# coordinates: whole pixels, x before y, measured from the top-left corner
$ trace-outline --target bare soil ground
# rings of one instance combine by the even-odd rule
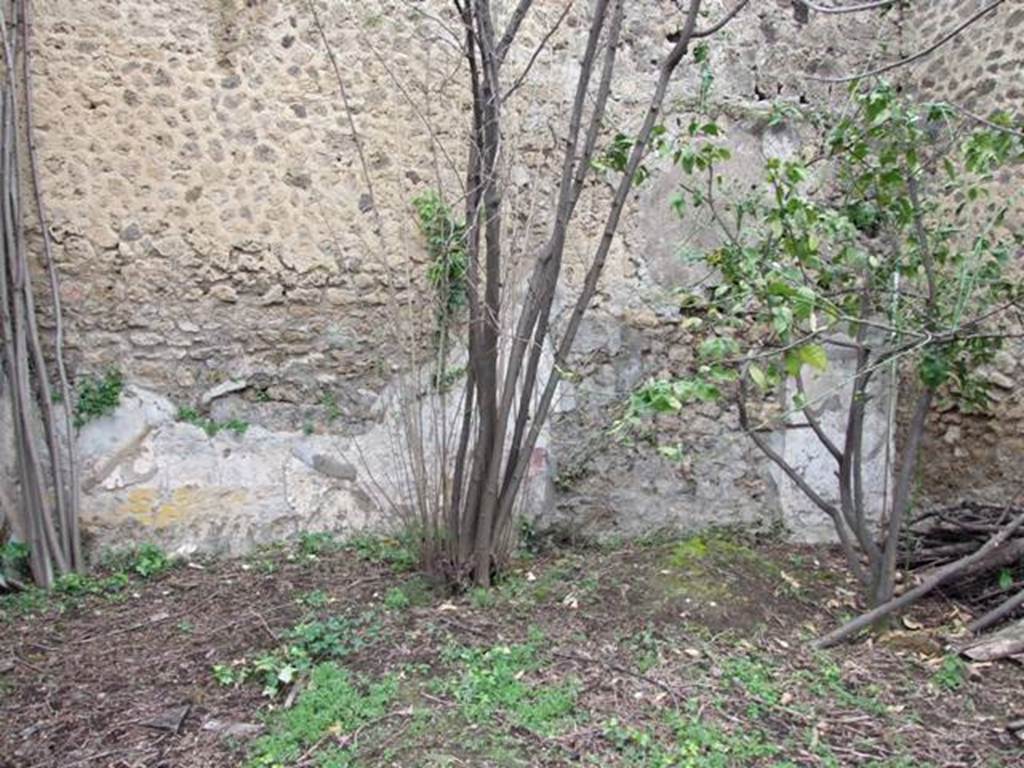
[[[231,766],[694,766],[872,766],[896,768],[1024,766],[1024,746],[1006,730],[1006,722],[1024,716],[1024,671],[1012,662],[970,667],[944,652],[943,638],[965,618],[955,604],[939,599],[920,607],[897,632],[824,654],[809,650],[810,640],[855,610],[851,586],[829,550],[746,542],[733,534],[523,556],[497,589],[454,597],[439,594],[405,565],[400,544],[377,541],[344,548],[312,538],[296,548],[273,548],[243,560],[191,562],[109,593],[15,596],[0,601],[0,768],[189,768]]]

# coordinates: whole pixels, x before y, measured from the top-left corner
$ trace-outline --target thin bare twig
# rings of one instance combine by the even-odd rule
[[[796,0],[800,3],[810,9],[823,14],[838,14],[855,13],[882,8],[886,8],[895,4],[902,0],[875,0],[868,2],[851,5],[824,5],[808,0]]]
[[[977,114],[957,104],[947,102],[953,109],[971,120],[994,130],[1014,136],[1024,140],[1024,131],[1016,129],[1014,127],[1003,125],[992,120]]]
[[[697,39],[708,37],[716,33],[722,29],[736,17],[748,4],[750,0],[741,0],[717,22],[709,27],[695,30],[690,37]]]
[[[503,96],[503,100],[507,100],[525,81],[537,60],[542,52],[547,46],[550,40],[557,32],[570,12],[574,4],[575,0],[568,0],[568,1],[555,23],[547,31],[533,52],[522,72],[505,92]]]
[[[335,76],[339,92],[359,158],[364,181],[377,224],[378,233],[383,233],[383,228],[380,212],[378,208],[372,178],[361,135],[356,125],[347,90],[334,50],[330,43],[316,7],[315,0],[307,0],[307,7],[310,12],[314,25],[325,47],[325,51]]]
[[[971,26],[986,15],[1007,1],[1005,0],[994,0],[926,48],[914,54],[901,59],[854,75],[835,77],[827,77],[812,75],[808,75],[808,78],[817,81],[831,83],[845,83],[877,76],[920,60],[930,55]]]

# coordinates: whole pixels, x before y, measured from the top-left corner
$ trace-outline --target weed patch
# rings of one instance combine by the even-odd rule
[[[748,714],[755,718],[760,716],[766,708],[771,708],[779,703],[781,696],[775,672],[767,663],[751,657],[740,656],[726,659],[722,663],[723,674],[736,687],[743,690],[751,701],[748,707]]]
[[[83,599],[92,596],[100,596],[113,601],[120,600],[133,579],[150,579],[174,567],[176,562],[158,547],[151,544],[143,544],[136,548],[109,554],[102,559],[98,574],[84,574],[73,572],[60,576],[55,582],[51,592],[34,587],[0,597],[0,618],[10,619],[16,616],[40,613],[50,610],[64,611],[79,604]]]
[[[346,542],[345,547],[355,552],[361,559],[371,562],[388,566],[393,571],[397,573],[414,571],[418,566],[419,562],[416,545],[411,535],[392,537],[365,535],[356,537]]]
[[[958,655],[950,654],[944,657],[941,664],[932,677],[932,681],[937,687],[950,691],[955,691],[962,687],[966,681],[967,671],[967,665]]]
[[[101,377],[86,377],[78,383],[73,419],[74,426],[79,429],[89,422],[111,413],[116,409],[120,402],[124,386],[124,381],[121,372],[115,369],[110,369]]]
[[[315,557],[338,550],[340,545],[331,533],[325,532],[317,532],[313,533],[305,532],[300,535],[298,545],[298,551],[300,555],[311,557]]]
[[[330,745],[317,750],[315,765],[325,768],[341,768],[352,764],[354,735],[358,729],[385,715],[397,691],[397,680],[391,676],[370,684],[361,684],[344,668],[332,662],[325,662],[312,668],[308,687],[299,696],[293,708],[272,714],[268,719],[268,733],[255,741],[250,752],[249,768],[268,768],[293,764],[328,737]]]
[[[308,674],[319,662],[342,659],[368,646],[378,638],[381,625],[371,613],[354,618],[334,617],[300,623],[292,628],[285,636],[283,644],[272,652],[263,654],[251,661],[243,659],[229,664],[221,663],[214,665],[212,671],[215,680],[223,686],[237,685],[253,680],[261,682],[264,696],[275,699],[282,690]]]
[[[524,644],[496,646],[488,649],[474,648],[456,648],[446,653],[446,661],[456,664],[460,670],[455,679],[444,686],[443,690],[453,696],[466,719],[474,723],[489,723],[501,714],[514,724],[545,736],[555,735],[570,724],[575,713],[580,685],[573,679],[557,682],[529,682],[529,676],[541,668],[539,640]]]
[[[659,736],[654,730],[624,726],[614,719],[605,724],[603,736],[615,746],[623,765],[639,768],[743,768],[779,754],[780,748],[770,743],[765,735],[756,730],[731,731],[706,722],[694,714],[682,715],[673,713],[665,718],[669,733]]]
[[[240,437],[245,434],[250,425],[247,421],[235,418],[223,421],[219,421],[203,416],[193,408],[184,406],[178,409],[177,417],[178,421],[191,424],[200,428],[211,438],[222,431],[229,431]]]

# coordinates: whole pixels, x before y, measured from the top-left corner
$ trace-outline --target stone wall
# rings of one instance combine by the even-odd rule
[[[369,507],[365,472],[355,480],[314,470],[313,456],[327,453],[325,446],[380,433],[389,385],[407,362],[394,306],[417,306],[426,256],[409,203],[418,192],[439,184],[456,198],[464,155],[466,101],[448,2],[319,2],[320,16],[343,78],[356,134],[306,2],[278,0],[38,0],[35,71],[40,150],[67,310],[72,368],[78,376],[116,366],[144,390],[135,399],[158,398],[162,417],[95,464],[87,511],[113,541],[125,528],[174,537],[171,518],[203,519],[213,508],[260,509],[257,539],[312,528],[359,527]],[[764,461],[736,430],[733,414],[705,405],[663,426],[661,438],[681,442],[689,458],[672,464],[645,447],[613,445],[606,431],[629,391],[650,375],[684,372],[692,339],[681,325],[672,291],[698,276],[680,253],[713,242],[712,226],[681,224],[668,210],[675,179],[671,169],[655,168],[653,178],[631,200],[595,305],[575,348],[573,385],[563,386],[549,441],[537,455],[544,514],[585,533],[635,533],[659,527],[781,518],[784,496]],[[767,115],[773,98],[801,104],[841,98],[844,91],[807,76],[846,73],[913,45],[903,15],[810,16],[789,0],[764,0],[750,7],[713,45],[714,105],[736,148],[728,173],[736,184],[753,175],[766,156],[798,150],[808,138],[801,128],[768,128]],[[578,2],[508,107],[511,139],[506,151],[510,207],[519,212],[509,237],[524,254],[543,236],[551,200],[560,126],[571,95],[583,2]],[[657,59],[679,13],[668,0],[644,0],[629,11],[609,124],[627,131],[639,122]],[[212,402],[214,418],[242,417],[255,426],[246,436],[208,438],[166,414],[226,382],[241,382],[237,391]],[[609,186],[597,179],[586,193],[568,257],[568,286],[576,285],[601,226]],[[536,44],[564,6],[539,1],[508,69],[524,71]],[[239,459],[262,444],[275,466],[293,466],[311,490],[298,513],[281,474]],[[690,64],[682,70],[669,102],[681,120],[695,104],[700,73]],[[195,451],[217,458],[202,474],[167,469]],[[252,484],[271,487],[264,506],[234,492]],[[1017,61],[1020,40],[1009,42],[993,63]],[[374,181],[370,189],[363,180],[364,161]]]
[[[181,397],[236,376],[265,380],[274,401],[314,401],[320,387],[383,384],[395,356],[381,330],[390,314],[387,306],[408,290],[406,269],[426,257],[410,218],[410,198],[438,180],[453,191],[462,171],[465,104],[447,2],[427,3],[439,21],[404,2],[322,3],[322,18],[340,67],[375,187],[370,191],[362,180],[359,153],[329,64],[305,3],[280,0],[39,1],[36,70],[39,142],[68,305],[75,369],[96,370],[116,361],[134,381]],[[770,2],[735,25],[713,52],[723,101],[743,132],[752,132],[751,152],[761,151],[757,114],[777,95],[797,101],[825,91],[791,66],[795,59],[826,72],[841,59],[828,19],[799,24],[788,2]],[[572,57],[582,45],[573,16],[533,68],[534,75],[510,105],[519,139],[507,152],[516,202],[533,210],[532,235],[541,229],[553,184],[540,173],[555,161],[555,129],[571,94]],[[635,295],[675,288],[677,252],[665,232],[663,197],[656,193],[639,202],[616,248],[604,290],[619,305],[645,306]],[[630,15],[612,118],[626,128],[635,123],[673,14],[653,0]],[[605,190],[597,187],[577,233],[579,260],[593,242]],[[561,9],[541,2],[525,38],[531,44]],[[691,65],[682,74],[673,101],[693,104],[697,74]],[[870,49],[875,27],[867,22],[848,22],[845,37]],[[524,67],[532,49],[523,44],[509,70]]]
[[[930,419],[918,484],[919,504],[950,503],[966,497],[997,503],[1007,503],[1024,492],[1020,479],[1024,472],[1024,344],[1019,341],[1009,343],[986,371],[993,405],[987,413],[963,413],[949,402],[940,401]],[[1024,4],[1008,1],[930,57],[912,66],[904,76],[924,97],[949,102],[983,119],[1000,110],[1015,117],[1019,126],[1024,111]],[[916,32],[913,53],[965,21],[989,4],[980,0],[937,0],[912,4],[905,23]],[[1001,173],[995,195],[998,202],[1011,204],[1010,227],[1024,223],[1024,169],[1017,167]],[[1024,250],[1015,255],[1018,274],[1024,274]]]

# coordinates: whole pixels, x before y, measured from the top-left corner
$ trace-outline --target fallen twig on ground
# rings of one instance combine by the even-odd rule
[[[1024,523],[1024,513],[1021,513],[985,543],[979,550],[941,567],[931,576],[918,585],[899,596],[863,614],[824,636],[815,643],[816,648],[829,648],[855,635],[884,618],[907,607],[951,580],[955,576],[988,557],[1006,543]]]

